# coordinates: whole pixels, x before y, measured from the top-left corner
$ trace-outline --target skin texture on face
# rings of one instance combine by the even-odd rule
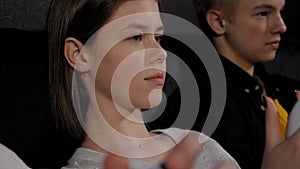
[[[116,93],[116,104],[127,107],[127,104],[132,104],[136,108],[150,108],[151,106],[158,105],[161,100],[162,93],[161,93],[165,75],[166,54],[160,45],[160,39],[163,33],[163,27],[159,15],[153,16],[152,14],[152,19],[148,18],[144,18],[144,21],[138,19],[136,20],[128,19],[125,25],[119,23],[119,30],[123,35],[122,39],[107,52],[100,64],[99,67],[96,78],[96,95],[100,102],[106,101],[111,102],[111,92]],[[128,1],[124,3],[115,11],[113,15],[108,21],[108,23],[122,17],[143,12],[159,12],[157,1],[153,0],[149,1],[143,0],[141,1]],[[156,89],[161,92],[155,92],[153,99],[154,105],[149,102],[149,94]],[[126,101],[127,98],[124,98],[122,91],[124,91],[128,93],[130,97],[130,102]],[[134,77],[130,77],[130,72],[134,72],[136,74]],[[130,81],[130,85],[129,89],[126,89],[128,80]],[[115,92],[113,86],[115,86],[116,90],[123,90],[120,92]],[[123,102],[118,103],[118,98],[122,98]],[[118,32],[110,32],[113,34],[118,34]]]
[[[80,77],[89,96],[87,115],[86,130],[94,131],[96,128],[103,129],[106,120],[112,128],[125,135],[140,137],[147,137],[149,133],[146,128],[141,113],[141,109],[150,108],[159,104],[162,98],[162,90],[165,78],[166,64],[166,53],[160,45],[160,39],[163,33],[163,27],[159,11],[157,0],[132,0],[125,1],[116,9],[103,27],[102,27],[86,42],[81,51],[80,57],[76,63],[77,69],[85,71]],[[102,117],[96,120],[99,113]]]
[[[109,152],[135,158],[147,158],[147,160],[161,159],[167,151],[171,149],[175,145],[172,139],[163,135],[149,133],[144,123],[141,111],[144,108],[150,108],[160,103],[162,96],[162,88],[165,80],[166,62],[166,53],[160,45],[160,39],[163,33],[163,27],[159,11],[157,0],[130,0],[123,3],[115,10],[105,25],[98,30],[87,42],[84,46],[81,53],[82,58],[77,65],[82,65],[83,69],[88,71],[79,75],[86,89],[90,96],[87,113],[83,112],[86,119],[82,125],[87,135],[81,146],[105,153]],[[138,147],[141,143],[149,144],[148,148],[136,151]]]
[[[226,17],[223,18],[222,25],[224,29],[224,35],[220,38],[222,42],[217,42],[216,44],[219,52],[223,55],[246,71],[251,74],[254,64],[258,62],[265,62],[274,59],[277,50],[279,46],[280,38],[280,34],[286,32],[286,27],[281,17],[280,12],[284,6],[285,0],[241,0],[237,5],[235,12],[235,16],[231,17],[229,21]]]
[[[150,108],[159,104],[162,98],[162,90],[165,78],[166,64],[166,53],[160,45],[160,39],[163,33],[163,27],[159,11],[158,2],[155,0],[129,0],[122,3],[113,13],[104,26],[99,29],[84,45],[81,50],[80,55],[76,62],[75,69],[79,71],[80,80],[90,99],[86,102],[87,108],[86,112],[78,110],[77,115],[83,122],[81,123],[87,135],[81,146],[101,152],[110,152],[127,156],[143,158],[155,156],[159,156],[175,145],[170,138],[162,135],[156,135],[152,138],[153,135],[147,130],[142,117],[141,109]],[[146,151],[135,151],[139,142],[145,142],[160,146],[150,146]]]

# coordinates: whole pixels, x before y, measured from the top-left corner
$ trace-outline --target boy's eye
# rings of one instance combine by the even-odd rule
[[[261,12],[257,13],[258,16],[267,16],[268,14],[268,12],[266,11]]]
[[[133,41],[138,42],[142,40],[142,36],[140,33],[139,35],[135,35],[129,38],[129,39]]]

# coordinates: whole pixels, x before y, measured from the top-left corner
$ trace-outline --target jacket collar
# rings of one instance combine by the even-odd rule
[[[263,91],[262,87],[255,78],[250,75],[241,68],[223,56],[219,54],[221,61],[222,61],[228,86],[232,86],[232,87],[240,89],[246,92],[247,93],[254,91],[261,93]],[[257,64],[256,66],[255,64],[254,76],[258,76],[261,80],[265,82],[267,75],[267,73],[261,64]]]

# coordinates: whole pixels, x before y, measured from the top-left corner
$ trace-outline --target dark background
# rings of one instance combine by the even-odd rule
[[[6,28],[10,27],[11,28],[18,28],[26,30],[45,30],[45,21],[46,15],[50,0],[0,0],[0,28]],[[300,1],[296,0],[286,0],[286,5],[283,14],[284,19],[288,28],[286,36],[296,38],[300,38],[299,24],[300,14],[299,9],[300,11]],[[193,11],[187,11],[187,6],[192,2],[188,0],[185,1],[181,0],[163,0],[163,3],[167,11],[171,13],[176,13],[180,16],[189,19],[194,16],[189,16],[187,15]]]

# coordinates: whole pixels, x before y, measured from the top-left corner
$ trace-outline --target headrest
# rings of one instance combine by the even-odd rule
[[[46,19],[48,10],[51,0],[32,0],[28,1],[12,0],[4,0],[0,1],[0,28],[14,28],[33,31],[41,30],[45,30],[46,26]]]

